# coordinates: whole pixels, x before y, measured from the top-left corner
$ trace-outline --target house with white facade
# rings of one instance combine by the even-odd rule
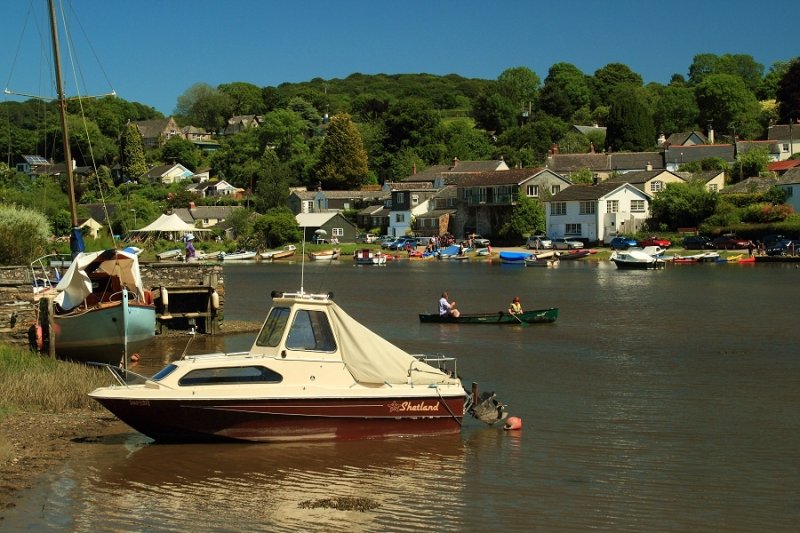
[[[576,184],[565,189],[545,202],[547,234],[553,238],[565,237],[583,240],[590,243],[595,242],[609,243],[615,236],[632,234],[640,231],[649,215],[649,206],[651,195],[628,183],[618,183],[606,181],[593,185]]]
[[[651,195],[654,195],[664,190],[669,183],[685,183],[685,179],[672,171],[662,169],[660,170],[649,170],[629,172],[621,175],[610,178],[606,181],[616,183],[628,183]]]
[[[140,183],[153,182],[164,184],[171,184],[190,180],[195,173],[179,163],[176,164],[156,166],[151,168],[144,174],[137,178]]]

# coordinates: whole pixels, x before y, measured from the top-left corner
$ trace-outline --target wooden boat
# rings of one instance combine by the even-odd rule
[[[685,256],[676,255],[672,261],[678,264],[692,263],[713,262],[717,262],[720,256],[719,252],[705,252],[703,253]]]
[[[540,258],[537,254],[531,254],[529,257],[525,258],[524,262],[526,266],[531,267],[540,267],[553,268],[559,266],[559,259],[557,255],[550,254],[549,257]]]
[[[53,298],[53,324],[52,333],[56,355],[60,358],[80,362],[94,362],[118,365],[127,360],[127,354],[140,350],[152,340],[155,334],[155,308],[151,292],[145,289],[140,276],[138,258],[136,254],[114,249],[100,252],[79,253],[56,285],[49,284],[44,290],[35,290],[37,299]]]
[[[67,115],[67,102],[62,77],[55,4],[49,0],[49,14],[58,105],[60,118],[71,220],[70,247],[72,260],[68,268],[55,287],[51,284],[43,290],[35,287],[35,297],[51,299],[50,311],[52,324],[39,324],[35,331],[42,331],[42,341],[47,337],[58,357],[79,362],[96,362],[117,365],[126,364],[129,351],[137,350],[151,341],[155,334],[155,309],[151,293],[144,289],[139,270],[138,254],[134,251],[112,250],[86,253],[81,230],[78,226],[74,178]]]
[[[310,260],[315,261],[330,261],[335,260],[339,258],[339,249],[334,249],[330,250],[309,253]]]
[[[620,269],[635,269],[639,270],[656,269],[661,269],[665,268],[665,261],[651,255],[640,250],[632,250],[623,251],[615,251],[611,254],[610,259]]]
[[[501,311],[494,313],[462,314],[457,317],[435,313],[427,314],[419,314],[420,323],[446,323],[469,324],[517,324],[524,323],[528,324],[543,323],[550,323],[555,322],[559,313],[559,308],[544,309],[528,311],[520,314],[514,315]]]
[[[218,255],[219,260],[225,261],[250,260],[255,258],[257,254],[255,251],[240,250],[240,251],[231,252],[231,253],[220,252]]]
[[[296,245],[288,245],[283,248],[284,249],[267,251],[260,254],[260,257],[264,260],[272,261],[285,258],[290,257],[294,255],[296,251]]]
[[[529,257],[532,254],[525,252],[519,252],[501,251],[498,255],[500,259],[502,264],[508,264],[525,265],[525,259]]]
[[[568,260],[579,259],[587,256],[591,254],[593,250],[583,249],[578,249],[574,250],[564,251],[559,252],[559,260]]]
[[[156,254],[156,259],[160,261],[175,260],[183,257],[183,251],[180,249],[170,249]]]
[[[457,375],[454,358],[415,356],[392,344],[353,319],[326,294],[299,293],[272,293],[273,305],[250,350],[242,353],[189,355],[168,364],[162,371],[135,384],[119,372],[114,373],[119,385],[95,389],[89,395],[131,427],[159,442],[216,441],[298,442],[459,433],[466,412],[491,425],[505,417],[504,406],[491,394],[478,395],[476,384],[469,395]],[[466,400],[470,397],[477,399],[473,408]]]
[[[387,260],[386,255],[378,250],[368,248],[364,248],[356,251],[354,255],[354,261],[356,265],[385,265]]]

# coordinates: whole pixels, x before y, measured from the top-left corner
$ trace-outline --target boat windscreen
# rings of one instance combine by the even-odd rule
[[[289,307],[274,307],[271,311],[260,332],[255,343],[259,346],[274,347],[278,346],[282,337],[290,312]]]

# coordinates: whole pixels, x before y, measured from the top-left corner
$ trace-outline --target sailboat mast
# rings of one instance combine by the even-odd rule
[[[50,15],[51,38],[53,50],[58,101],[60,116],[64,154],[67,177],[68,193],[70,206],[72,230],[70,240],[72,253],[83,251],[82,235],[80,238],[80,249],[76,249],[77,244],[73,242],[76,238],[76,233],[79,233],[78,225],[72,160],[67,121],[67,103],[61,70],[60,51],[56,19],[56,13],[54,0],[48,0]]]

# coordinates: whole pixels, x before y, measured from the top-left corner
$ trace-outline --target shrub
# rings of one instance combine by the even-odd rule
[[[0,207],[0,264],[10,265],[15,264],[28,264],[45,253],[51,234],[49,222],[44,215],[37,211],[11,205]]]

